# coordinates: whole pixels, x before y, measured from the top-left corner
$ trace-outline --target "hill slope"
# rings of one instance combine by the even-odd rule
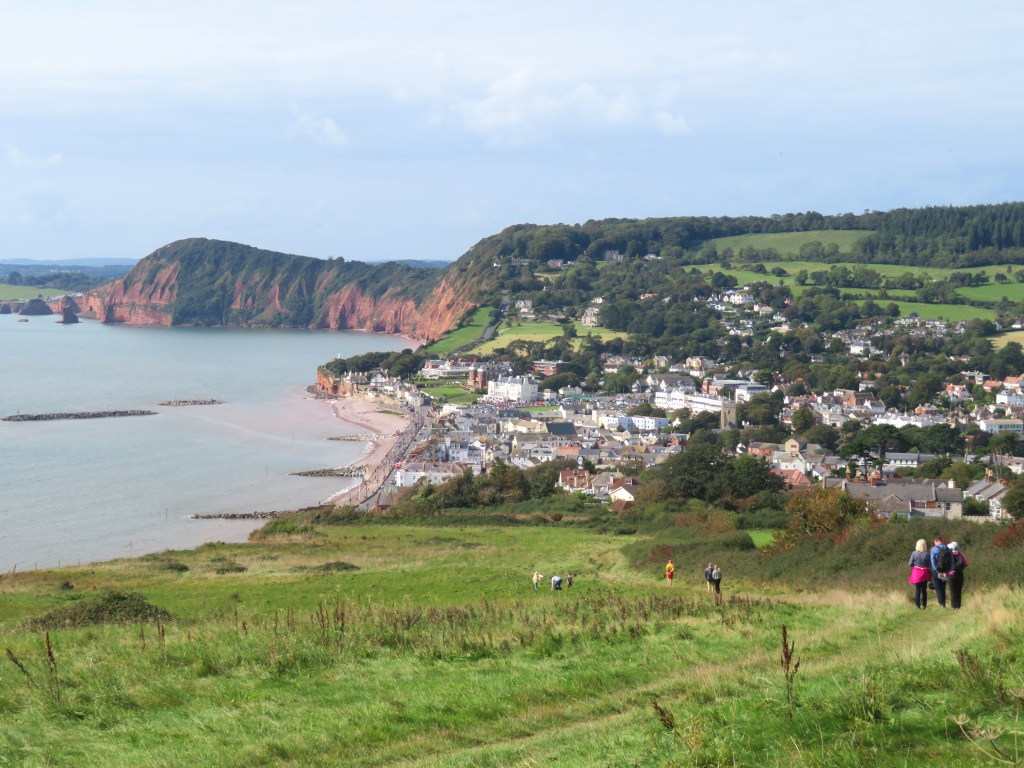
[[[844,261],[964,269],[1004,263],[1024,264],[1024,203],[951,208],[925,208],[826,216],[813,212],[767,217],[680,217],[653,219],[609,219],[572,225],[515,225],[480,241],[458,260],[442,268],[430,268],[427,262],[390,262],[375,264],[318,259],[273,252],[235,243],[197,238],[176,241],[143,258],[124,279],[87,294],[71,309],[109,322],[200,325],[252,325],[371,330],[403,333],[431,341],[454,327],[472,307],[496,303],[498,291],[539,290],[535,274],[552,260],[573,261],[584,255],[601,262],[609,251],[617,251],[639,271],[647,254],[659,254],[667,266],[711,264],[734,254],[725,238],[734,238],[740,261],[774,261],[782,257],[770,238],[785,237],[816,249],[799,251],[802,259],[826,262]],[[576,304],[588,298],[581,289],[561,303]]]

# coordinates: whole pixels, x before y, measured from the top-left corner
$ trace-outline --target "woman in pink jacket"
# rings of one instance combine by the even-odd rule
[[[911,554],[909,562],[911,569],[909,583],[915,586],[915,606],[920,609],[926,609],[928,592],[927,588],[931,579],[930,564],[930,557],[926,541],[922,539],[917,542],[915,549]]]

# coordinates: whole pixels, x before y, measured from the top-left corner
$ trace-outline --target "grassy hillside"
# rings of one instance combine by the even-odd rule
[[[969,590],[964,610],[958,613],[914,612],[900,583],[875,592],[844,592],[827,583],[813,594],[726,580],[727,601],[717,608],[704,590],[699,560],[680,555],[677,585],[670,590],[659,576],[661,562],[635,571],[622,553],[623,538],[561,527],[279,526],[255,545],[217,546],[73,569],[9,576],[0,581],[0,631],[9,654],[0,665],[0,763],[27,765],[354,765],[494,766],[513,765],[892,766],[985,764],[985,750],[1012,756],[1024,669],[1021,592],[1004,588]],[[175,618],[57,629],[53,620],[27,624],[57,609],[64,620],[96,614],[88,609],[109,588],[136,591]],[[558,593],[530,588],[530,574],[539,569],[545,574],[574,572],[577,586]],[[783,625],[800,661],[789,695],[780,661]],[[145,607],[130,600],[101,602],[97,607]],[[51,661],[41,629],[50,623]],[[958,721],[979,746],[963,738]]]
[[[563,336],[563,326],[558,323],[547,321],[526,321],[514,320],[511,325],[503,324],[493,338],[473,350],[480,354],[489,354],[496,350],[516,341],[526,341],[530,342],[547,341]],[[605,328],[584,326],[581,322],[577,321],[572,324],[577,333],[577,347],[581,338],[585,337],[588,333],[606,339],[625,337],[626,333]]]
[[[762,250],[772,248],[782,255],[797,255],[804,244],[817,241],[824,245],[835,244],[841,253],[850,253],[854,245],[865,236],[875,233],[871,230],[815,230],[813,231],[777,233],[758,233],[719,238],[715,238],[714,242],[719,252],[729,247],[737,254],[741,249],[750,247]]]
[[[478,339],[488,325],[493,308],[489,306],[478,308],[462,326],[430,345],[427,349],[433,354],[446,355]]]

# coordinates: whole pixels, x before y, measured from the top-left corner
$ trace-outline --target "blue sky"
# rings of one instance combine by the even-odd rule
[[[1024,199],[1024,11],[1019,4],[739,2],[328,2],[4,2],[0,2],[0,258],[140,257],[169,241],[190,236],[223,238],[293,253],[370,260],[390,258],[453,259],[481,238],[515,222],[581,222],[590,218],[777,213],[814,209],[825,213]]]

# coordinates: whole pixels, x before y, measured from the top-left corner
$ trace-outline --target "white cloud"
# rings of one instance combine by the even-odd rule
[[[0,46],[0,112],[121,114],[192,103],[262,107],[290,97],[305,103],[345,103],[389,99],[420,110],[419,123],[480,134],[497,143],[523,143],[558,132],[577,133],[590,127],[631,127],[671,136],[688,135],[690,125],[682,115],[727,126],[750,115],[790,117],[799,113],[819,122],[849,123],[851,114],[903,115],[913,104],[943,115],[997,112],[993,119],[1018,119],[1017,101],[1005,97],[1024,72],[1024,49],[1015,44],[1024,28],[1024,15],[1013,2],[992,0],[983,13],[949,0],[939,0],[925,17],[914,7],[869,0],[856,13],[784,0],[774,6],[749,2],[728,6],[643,0],[627,9],[611,1],[550,3],[539,0],[488,4],[485,10],[463,0],[350,2],[308,0],[300,5],[251,0],[240,17],[235,3],[202,0],[152,0],[143,4],[98,0],[87,4],[66,3],[58,14],[47,4],[0,4],[0,29],[19,29]],[[344,145],[347,136],[330,117],[297,113],[293,131],[327,145]],[[353,106],[345,120],[354,126],[363,115]]]
[[[13,146],[9,146],[7,150],[7,155],[8,161],[12,167],[19,169],[39,169],[57,167],[62,161],[62,156],[58,153],[53,153],[47,156],[31,156],[19,150]]]
[[[685,118],[680,115],[673,115],[667,111],[661,110],[654,115],[654,119],[655,123],[664,135],[669,136],[687,135],[691,134],[691,130]]]
[[[294,118],[289,127],[289,134],[307,137],[324,146],[343,146],[349,144],[349,138],[338,126],[332,118],[320,116],[312,112],[300,110],[293,104],[291,108]]]

